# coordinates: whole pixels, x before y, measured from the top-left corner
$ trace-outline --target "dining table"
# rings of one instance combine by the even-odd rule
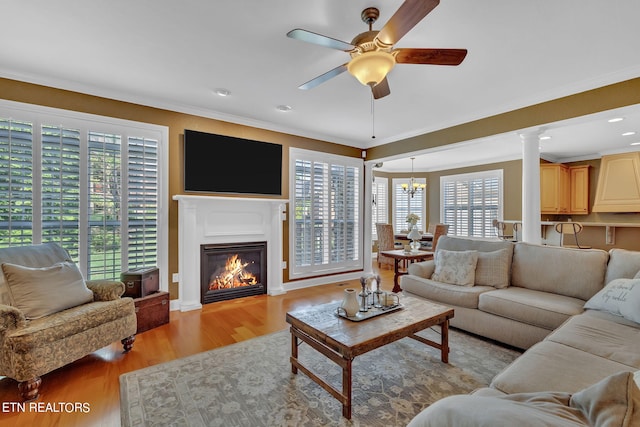
[[[397,240],[402,240],[407,241],[411,240],[408,236],[408,232],[402,232],[398,233],[394,233],[394,239]],[[420,241],[423,242],[431,242],[433,239],[433,235],[434,234],[426,232],[428,233],[421,233],[421,237]]]

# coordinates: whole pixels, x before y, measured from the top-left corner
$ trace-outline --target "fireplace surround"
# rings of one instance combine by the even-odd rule
[[[178,202],[178,299],[172,301],[172,309],[187,311],[202,308],[201,295],[201,261],[200,246],[229,243],[266,242],[267,295],[276,295],[285,293],[282,276],[283,230],[283,223],[286,213],[286,199],[278,199],[189,195],[174,195],[172,199]]]

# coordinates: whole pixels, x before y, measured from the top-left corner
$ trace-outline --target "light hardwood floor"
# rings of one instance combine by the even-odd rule
[[[186,312],[171,311],[170,323],[137,335],[132,351],[123,355],[121,345],[116,343],[42,377],[41,396],[35,403],[43,407],[30,407],[27,402],[24,413],[14,406],[13,402],[19,402],[16,381],[0,377],[0,426],[106,426],[111,427],[120,425],[119,376],[128,372],[281,330],[286,329],[285,314],[289,311],[341,299],[345,287],[360,287],[359,280],[355,280],[290,291],[280,296],[258,296],[207,304],[203,309]],[[383,288],[390,291],[393,286],[393,271],[383,268],[380,272]],[[60,410],[64,403],[86,403],[85,410],[69,413]]]

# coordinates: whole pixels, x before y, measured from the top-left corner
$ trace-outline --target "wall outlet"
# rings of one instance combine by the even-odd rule
[[[177,283],[181,280],[180,279],[179,273],[173,273],[172,276],[172,281],[173,283]]]

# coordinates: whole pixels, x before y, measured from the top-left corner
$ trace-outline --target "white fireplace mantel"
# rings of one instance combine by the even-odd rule
[[[283,233],[283,223],[286,213],[286,199],[276,199],[208,196],[174,195],[173,200],[178,200],[178,240],[179,294],[178,304],[181,311],[187,311],[201,308],[200,245],[206,244],[267,241],[267,293],[271,295],[284,294],[282,269]]]

